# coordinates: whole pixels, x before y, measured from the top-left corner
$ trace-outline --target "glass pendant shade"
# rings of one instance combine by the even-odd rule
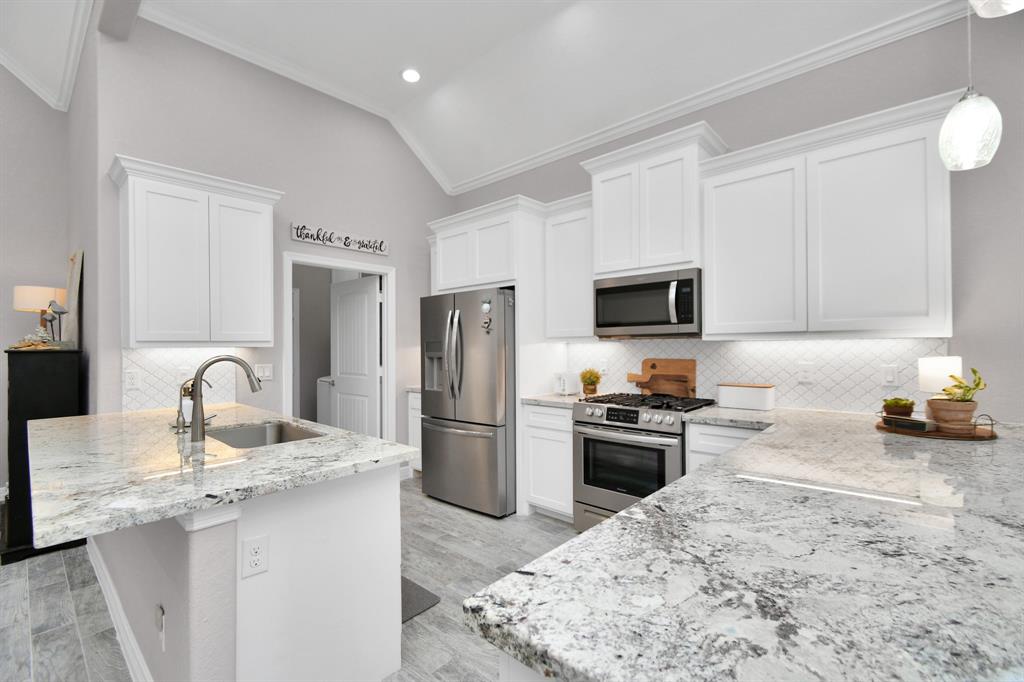
[[[969,170],[985,166],[992,160],[1000,143],[1002,130],[1002,117],[997,107],[993,101],[970,88],[947,115],[942,125],[939,136],[939,153],[946,167],[952,171]]]
[[[1024,9],[1024,0],[970,0],[970,3],[979,17],[986,18],[995,18],[1005,16]]]

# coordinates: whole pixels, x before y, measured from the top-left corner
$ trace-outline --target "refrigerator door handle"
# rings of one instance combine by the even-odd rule
[[[483,432],[437,426],[431,423],[424,421],[421,426],[425,429],[462,436],[477,438],[492,439],[495,435],[491,432]]]
[[[442,363],[443,361],[443,370],[447,384],[447,391],[449,398],[454,399],[454,394],[451,370],[449,359],[450,347],[450,339],[452,324],[452,319],[453,311],[449,309],[446,323],[445,332]]]
[[[461,398],[461,393],[463,374],[463,355],[460,351],[461,339],[460,315],[462,311],[456,308],[452,325],[453,334],[452,343],[452,363],[455,375],[453,378],[454,392],[454,397],[457,399]]]

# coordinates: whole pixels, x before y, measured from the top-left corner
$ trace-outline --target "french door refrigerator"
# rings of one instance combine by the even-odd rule
[[[515,512],[515,333],[514,290],[510,288],[491,288],[421,298],[422,490],[429,496],[500,518]]]

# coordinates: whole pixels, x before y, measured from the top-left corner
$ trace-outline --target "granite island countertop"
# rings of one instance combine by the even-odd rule
[[[464,609],[468,625],[500,649],[542,674],[572,680],[1013,679],[1024,675],[1024,426],[999,425],[997,441],[975,443],[924,439],[875,431],[873,415],[777,409],[769,413],[709,408],[686,417],[736,426],[731,420],[772,425],[720,459],[661,490],[465,600]]]
[[[333,479],[415,459],[419,451],[415,448],[238,404],[207,405],[207,414],[217,414],[208,428],[205,446],[194,455],[188,432],[178,437],[168,425],[175,420],[176,409],[161,409],[30,421],[28,426],[34,545],[44,547]],[[288,421],[318,433],[319,437],[256,448],[236,449],[210,437],[211,432],[222,427],[260,423],[272,420]]]

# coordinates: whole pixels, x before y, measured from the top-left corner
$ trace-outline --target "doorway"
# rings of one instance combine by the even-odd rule
[[[284,265],[284,310],[282,371],[283,407],[286,414],[346,430],[389,439],[394,439],[394,333],[394,307],[387,304],[393,299],[394,269],[320,256],[286,253]]]

